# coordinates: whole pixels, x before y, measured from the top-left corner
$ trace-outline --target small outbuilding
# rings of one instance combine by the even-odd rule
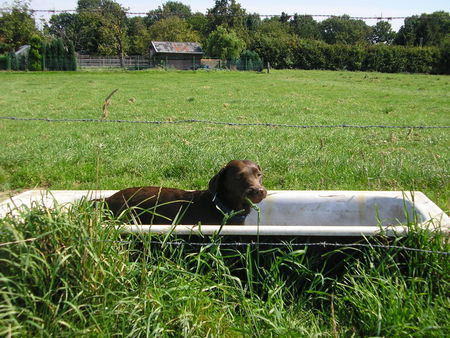
[[[156,41],[151,41],[150,48],[150,58],[153,66],[159,66],[173,68],[181,70],[194,69],[200,67],[201,61],[204,53],[199,43],[193,42],[178,42]]]

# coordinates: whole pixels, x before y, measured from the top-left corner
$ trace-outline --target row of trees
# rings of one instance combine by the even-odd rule
[[[73,43],[70,40],[66,45],[62,39],[55,39],[48,41],[43,40],[35,34],[31,39],[29,47],[26,52],[18,53],[11,52],[0,56],[0,70],[21,70],[40,71],[44,70],[57,71],[72,71],[77,69],[76,55]]]
[[[29,11],[27,1],[16,0],[13,9],[0,17],[0,53],[16,48],[22,44],[29,43],[31,36],[38,35],[45,39],[53,37],[73,42],[76,51],[83,54],[98,55],[117,55],[122,61],[125,55],[148,55],[150,40],[169,41],[194,41],[202,44],[208,56],[229,59],[237,58],[246,50],[261,52],[261,45],[272,49],[284,42],[297,40],[320,41],[327,44],[361,46],[379,45],[426,46],[442,47],[450,45],[450,14],[444,11],[407,18],[398,33],[394,32],[389,22],[381,21],[370,27],[362,20],[353,19],[348,16],[331,17],[320,22],[316,21],[312,16],[295,14],[291,17],[283,12],[280,16],[264,19],[258,14],[248,13],[236,0],[216,0],[212,8],[208,9],[206,14],[192,12],[190,7],[178,1],[169,1],[142,17],[127,17],[126,9],[114,0],[79,0],[75,13],[64,13],[53,15],[41,32],[37,30]]]

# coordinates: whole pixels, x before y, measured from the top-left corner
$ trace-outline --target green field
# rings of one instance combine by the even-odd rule
[[[187,188],[203,188],[215,171],[231,159],[247,158],[259,162],[264,169],[266,186],[271,189],[421,190],[447,211],[450,207],[449,153],[450,137],[447,129],[310,129],[211,125],[205,124],[166,125],[24,122],[0,120],[0,190],[40,187],[55,189],[114,189],[132,185],[163,185]],[[146,72],[20,73],[0,73],[2,88],[0,99],[0,116],[59,118],[100,118],[102,103],[111,91],[118,88],[109,108],[109,119],[174,121],[192,119],[246,123],[273,123],[303,125],[326,125],[343,124],[366,125],[450,125],[450,80],[449,76],[307,71],[276,71],[269,74],[229,72],[178,72],[150,71]]]
[[[0,220],[0,243],[16,243],[0,246],[0,335],[41,336],[65,335],[194,336],[446,336],[450,333],[448,309],[449,264],[448,255],[377,248],[328,253],[332,258],[297,247],[258,252],[250,247],[239,252],[214,246],[191,251],[172,246],[158,251],[143,238],[141,243],[121,243],[116,231],[105,231],[101,215],[83,202],[69,211],[23,210],[23,220],[8,218]],[[262,165],[266,189],[334,190],[421,190],[445,210],[450,210],[450,129],[390,128],[297,128],[266,126],[236,126],[201,123],[159,124],[20,121],[0,120],[0,190],[5,194],[31,188],[68,189],[117,189],[138,185],[159,185],[191,189],[205,188],[211,176],[231,159],[251,159]],[[0,116],[64,119],[97,119],[101,117],[103,100],[115,89],[119,89],[110,103],[108,120],[178,121],[191,119],[241,123],[267,123],[301,125],[450,126],[450,76],[290,70],[267,73],[227,72],[178,72],[174,71],[39,73],[0,72]],[[448,240],[418,230],[397,244],[427,250],[449,252]],[[339,271],[329,271],[333,256],[338,258]]]

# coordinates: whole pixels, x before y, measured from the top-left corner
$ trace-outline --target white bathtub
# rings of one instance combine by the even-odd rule
[[[374,191],[269,191],[266,199],[258,205],[260,209],[260,219],[258,224],[258,213],[253,210],[247,218],[244,226],[229,225],[221,227],[217,225],[192,226],[180,225],[174,227],[169,225],[128,225],[124,227],[124,231],[139,232],[166,233],[170,231],[182,235],[197,233],[208,235],[216,233],[220,230],[220,234],[234,236],[324,236],[328,237],[343,236],[372,236],[384,230],[387,235],[407,233],[408,229],[407,223],[416,222],[419,226],[434,229],[439,227],[444,231],[448,232],[450,228],[450,218],[435,204],[421,192]],[[15,207],[37,203],[50,207],[54,206],[55,202],[61,205],[71,203],[84,197],[91,199],[110,196],[117,191],[113,190],[81,191],[60,191],[30,190],[0,202],[0,218],[12,211]]]

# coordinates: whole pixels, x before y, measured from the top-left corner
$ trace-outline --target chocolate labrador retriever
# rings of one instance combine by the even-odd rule
[[[200,223],[204,225],[213,224],[243,224],[250,211],[251,206],[248,200],[254,203],[259,203],[266,197],[267,191],[262,185],[262,177],[261,168],[256,163],[246,160],[232,160],[211,179],[207,190],[189,191],[179,189],[155,187],[142,187],[128,188],[118,192],[104,200],[110,210],[117,216],[124,212],[130,212],[143,224],[186,224],[195,225]]]

